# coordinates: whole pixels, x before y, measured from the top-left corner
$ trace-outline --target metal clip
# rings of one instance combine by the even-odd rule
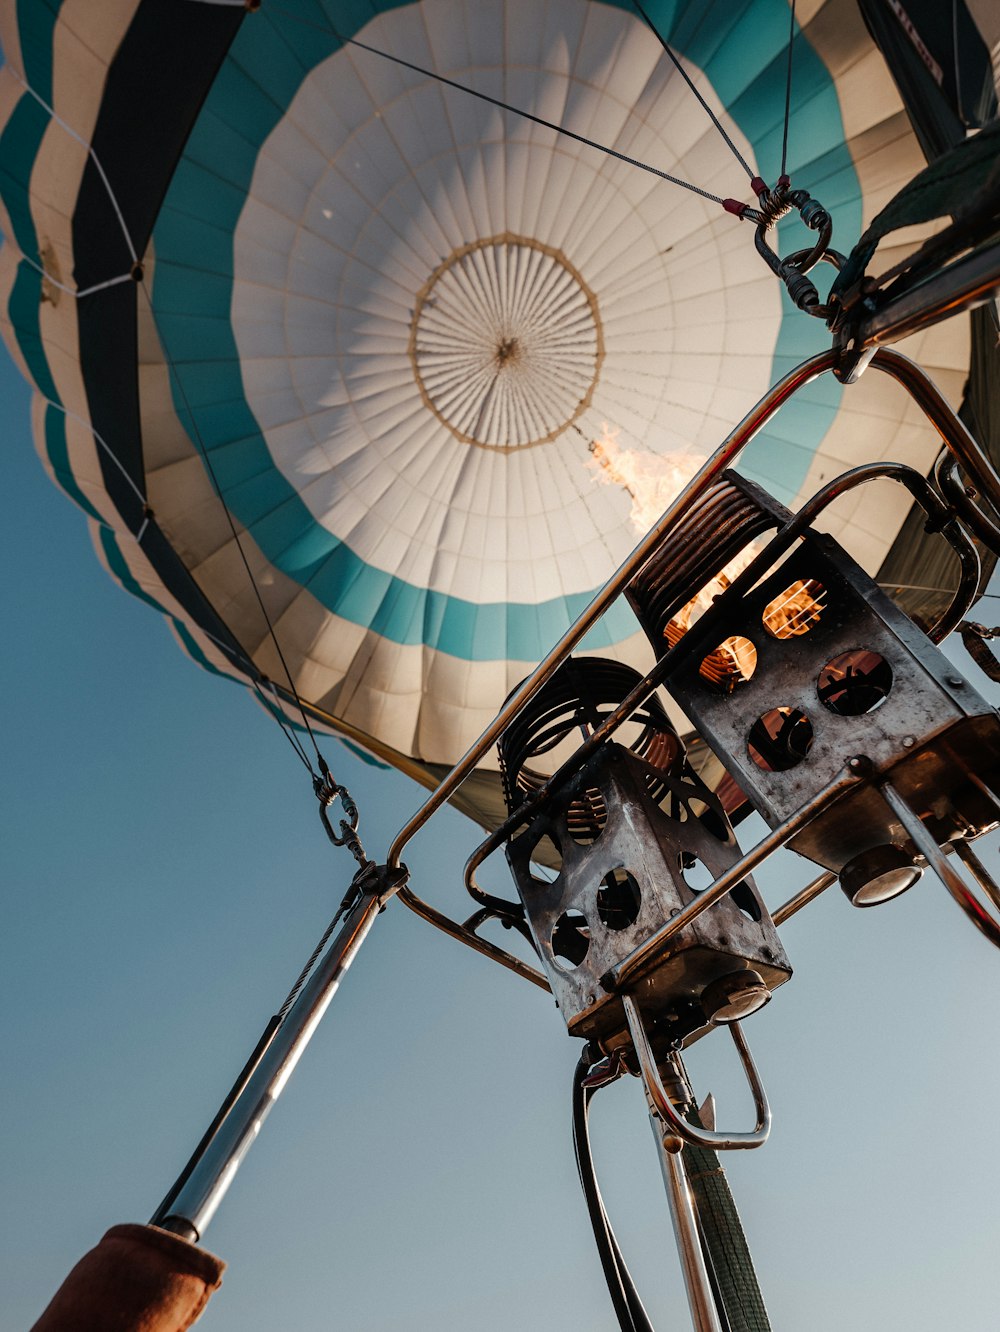
[[[757,1120],[753,1132],[723,1132],[702,1128],[683,1118],[673,1104],[663,1084],[637,1004],[630,995],[624,994],[622,1000],[646,1088],[657,1113],[671,1134],[682,1142],[714,1150],[752,1149],[763,1145],[770,1133],[771,1114],[766,1095],[739,1023],[735,1022],[728,1024],[745,1072],[754,1102]]]
[[[784,283],[794,304],[805,313],[825,319],[829,313],[829,306],[821,304],[817,288],[807,275],[818,263],[825,261],[839,269],[845,261],[844,256],[829,247],[832,231],[832,219],[824,207],[804,190],[792,190],[787,177],[782,177],[775,188],[760,195],[761,220],[757,227],[755,242],[758,252],[772,270]],[[793,210],[798,212],[802,221],[809,229],[820,232],[814,246],[800,249],[783,260],[767,241],[767,232],[781,218]]]
[[[324,760],[320,759],[322,776],[313,778],[314,790],[318,800],[320,817],[329,840],[336,846],[346,846],[361,867],[365,867],[369,862],[357,832],[359,812],[348,789],[336,782]],[[338,798],[347,817],[340,820],[340,834],[335,832],[330,820],[328,811]]]

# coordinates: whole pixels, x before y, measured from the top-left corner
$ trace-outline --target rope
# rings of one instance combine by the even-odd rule
[[[721,122],[698,89],[666,40],[660,33],[639,0],[632,0],[633,5],[661,46],[687,85],[751,180],[755,179],[757,174],[747,162]]]
[[[358,48],[539,125],[695,194],[722,207],[735,216],[743,218],[744,214],[738,211],[739,202],[719,196],[608,146],[518,107],[354,38],[346,37],[331,25],[324,25],[304,19],[280,6],[268,5],[268,13],[279,13],[293,21],[333,35],[344,45]],[[739,156],[738,152],[720,124],[720,131]],[[746,220],[760,220],[749,210],[745,214]],[[754,174],[740,156],[741,161],[754,179]]]
[[[125,240],[133,266],[138,262],[138,257],[123,215],[114,192],[102,165],[90,143],[75,131],[31,86],[27,79],[13,65],[8,65],[11,74],[25,89],[30,96],[40,104],[50,117],[56,123],[79,144],[85,148],[97,171],[104,186]]]
[[[183,382],[170,355],[150,296],[144,284],[140,284],[165,357],[169,376],[177,386],[193,429],[196,444],[224,513],[241,560],[287,681],[290,692],[296,703],[304,728],[310,739],[321,769],[325,764],[280,644],[272,621],[268,613],[239,536],[234,519],[223,494],[222,489],[200,430]],[[316,776],[307,757],[307,765],[315,780]]]
[[[786,177],[788,139],[790,116],[794,38],[795,34],[795,0],[791,0],[787,62],[785,104],[783,128],[781,166],[780,177]]]

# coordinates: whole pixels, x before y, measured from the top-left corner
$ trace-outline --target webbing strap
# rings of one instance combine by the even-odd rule
[[[842,294],[862,277],[880,241],[895,230],[944,217],[974,212],[981,197],[992,192],[990,184],[995,184],[995,170],[1000,150],[1000,121],[994,121],[975,135],[930,164],[893,197],[875,218],[852,250],[830,294]]]

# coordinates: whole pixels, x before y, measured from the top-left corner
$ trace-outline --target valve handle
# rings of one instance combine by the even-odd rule
[[[672,1103],[663,1084],[638,1006],[630,995],[622,994],[622,1000],[646,1089],[658,1115],[673,1135],[681,1142],[713,1150],[730,1150],[751,1149],[764,1145],[769,1135],[771,1124],[771,1112],[763,1086],[739,1023],[733,1022],[728,1024],[746,1075],[755,1106],[757,1121],[753,1131],[725,1132],[703,1128],[683,1118]]]

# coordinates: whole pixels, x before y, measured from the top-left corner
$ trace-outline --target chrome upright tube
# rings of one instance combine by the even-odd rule
[[[695,1332],[722,1332],[718,1311],[708,1274],[699,1237],[694,1205],[687,1177],[677,1139],[671,1136],[650,1101],[649,1110],[650,1123],[656,1141],[690,1308]]]
[[[953,410],[929,376],[912,360],[894,349],[881,347],[872,358],[871,367],[889,375],[907,391],[938,431],[944,444],[968,475],[972,478],[995,511],[1000,509],[1000,478],[979,444]]]
[[[244,1088],[171,1203],[167,1215],[154,1223],[196,1241],[201,1239],[274,1104],[279,1097],[385,901],[384,885],[380,883],[376,889],[366,892],[357,903],[276,1032]]]
[[[838,875],[831,871],[824,871],[771,914],[774,925],[779,926],[818,897],[838,880]]]

